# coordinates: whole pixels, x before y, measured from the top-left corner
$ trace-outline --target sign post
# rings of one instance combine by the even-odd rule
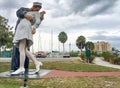
[[[88,49],[86,49],[86,55],[88,63],[89,63],[90,58],[91,54],[91,51]]]

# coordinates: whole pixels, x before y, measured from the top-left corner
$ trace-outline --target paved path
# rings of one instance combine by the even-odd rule
[[[11,58],[1,58],[0,56],[0,62],[11,62]]]
[[[93,62],[94,63],[98,65],[105,66],[109,67],[116,68],[120,69],[120,65],[118,65],[110,64],[109,62],[105,61],[104,61],[102,57],[96,57]]]
[[[83,76],[81,77],[86,76],[92,76],[90,77],[97,76],[120,76],[120,72],[75,72],[67,71],[53,70],[53,71],[44,76],[43,78],[47,78],[60,77],[80,77]]]
[[[51,70],[41,69],[39,73],[40,74],[36,74],[34,73],[35,69],[30,69],[28,74],[28,78],[36,78],[34,79],[39,78],[48,78],[63,77],[86,77],[90,76],[88,77],[102,76],[118,76],[116,77],[120,76],[120,71],[118,72],[75,72],[69,71],[55,70]],[[24,75],[20,75],[12,76],[10,75],[10,71],[8,71],[0,73],[0,77],[10,77],[15,78],[13,77],[18,78],[24,78]]]
[[[59,61],[59,62],[62,61],[60,62],[68,61],[66,62],[70,61],[74,61],[76,59],[74,58],[36,58],[41,61],[42,61],[46,62],[45,61],[49,62],[53,62],[56,61],[54,62]],[[0,62],[11,62],[11,58],[0,58]]]

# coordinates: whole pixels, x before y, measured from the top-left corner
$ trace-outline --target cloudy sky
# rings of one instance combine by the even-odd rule
[[[71,44],[71,49],[74,50],[78,50],[78,49],[75,44],[75,42],[78,36],[82,35],[86,37],[86,41],[90,41],[94,42],[101,41],[105,41],[110,43],[112,47],[114,47],[120,50],[120,4],[120,0],[0,0],[0,15],[6,17],[8,20],[9,18],[9,24],[14,27],[17,19],[16,14],[17,9],[18,9],[21,7],[25,7],[30,8],[32,5],[33,1],[37,1],[42,2],[43,7],[40,11],[45,10],[47,14],[45,15],[45,19],[37,30],[37,32],[34,36],[34,44],[32,49],[35,51],[40,50],[50,51],[52,46],[53,51],[54,50],[62,50],[62,44],[58,42],[58,34],[62,31],[66,32],[68,36],[68,39],[66,43],[65,44],[66,51],[69,51],[69,44]],[[53,40],[53,42],[50,41]],[[39,43],[39,47],[38,45]],[[53,43],[53,47],[52,45]]]

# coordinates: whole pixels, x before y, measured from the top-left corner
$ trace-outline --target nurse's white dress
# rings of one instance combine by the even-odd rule
[[[38,28],[41,22],[40,17],[40,13],[36,11],[32,12],[28,12],[27,14],[33,16],[34,18],[34,19],[31,23],[29,20],[25,19],[25,18],[20,20],[20,22],[17,27],[13,41],[14,45],[15,43],[18,48],[19,44],[20,40],[25,39],[27,40],[27,47],[30,47],[33,43],[33,36],[31,30],[32,32],[32,28],[36,28],[34,29]]]

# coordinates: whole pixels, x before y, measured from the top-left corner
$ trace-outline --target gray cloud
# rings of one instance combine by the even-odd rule
[[[55,10],[54,14],[53,12],[53,17],[67,16],[71,14],[78,14],[83,16],[87,16],[85,15],[89,16],[93,16],[99,14],[105,14],[103,13],[112,12],[108,10],[112,10],[111,9],[115,4],[118,0],[70,0],[72,1],[66,0],[65,2],[68,7],[69,8],[64,7],[64,5],[59,3],[58,1],[57,5],[59,9],[59,11],[57,10]]]
[[[76,30],[80,29],[80,30],[84,29],[85,30],[89,28],[89,29],[94,30],[99,29],[99,31],[102,30],[100,31],[105,30],[111,31],[115,29],[119,29],[120,27],[119,22],[120,24],[120,21],[116,21],[115,19],[113,20],[96,20],[88,22],[88,21],[85,23],[74,22],[74,24],[70,23],[72,24],[70,25],[65,29],[75,29],[73,30],[77,29]]]
[[[0,8],[3,10],[10,10],[15,9],[27,4],[29,2],[27,1],[22,2],[21,0],[3,0],[5,1],[1,1],[0,4]]]
[[[100,0],[95,3],[92,4],[94,5],[90,5],[94,7],[90,10],[91,11],[87,13],[87,15],[92,16],[99,14],[104,14],[108,12],[109,12],[109,10],[112,12],[111,8],[114,6],[117,1],[118,0]],[[87,11],[89,11],[88,9]],[[89,7],[88,8],[89,10]]]
[[[11,26],[15,25],[15,23],[17,19],[16,14],[16,10],[20,8],[21,7],[26,7],[28,3],[28,1],[26,0],[24,2],[20,0],[3,0],[1,1],[0,2],[0,9],[1,7],[0,11],[0,15],[6,17],[8,20],[9,18],[9,23],[13,25]]]
[[[116,48],[116,49],[120,50],[120,42],[111,42],[111,46]]]
[[[120,25],[119,27],[120,20],[114,19],[106,19],[106,20],[102,18],[102,19],[97,20],[97,19],[89,22],[89,23],[84,24],[86,28],[87,27],[91,28],[95,29],[93,28],[102,29],[100,30],[106,29],[110,30],[117,29],[118,28],[119,30]]]
[[[113,42],[114,41],[119,41],[120,40],[120,36],[108,36],[101,34],[104,32],[101,33],[102,32],[97,32],[100,34],[95,35],[91,37],[87,37],[91,40],[104,40]]]
[[[0,12],[1,14],[0,15],[5,15],[6,17],[14,17],[14,15],[13,14],[15,14],[15,11],[21,7],[23,7],[26,6],[29,3],[27,1],[24,1],[24,2],[20,0],[4,0],[4,1],[0,1],[0,7],[1,9],[0,9]],[[13,15],[13,16],[12,15]]]
[[[70,5],[69,6],[73,12],[78,13],[83,11],[89,6],[94,4],[95,3],[99,2],[101,0],[73,0],[69,1],[69,0],[66,2]]]

